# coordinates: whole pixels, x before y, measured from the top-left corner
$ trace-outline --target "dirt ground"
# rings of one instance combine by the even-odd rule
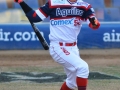
[[[64,73],[64,71],[61,65],[60,65],[53,60],[49,54],[49,51],[41,50],[3,50],[5,51],[0,51],[0,72],[38,72],[45,73],[43,72],[50,73]],[[90,68],[90,72],[99,72],[115,76],[120,77],[120,49],[90,49],[88,50],[80,50],[80,54],[81,58],[87,62]]]
[[[59,65],[56,62],[55,63],[49,54],[49,51],[41,50],[8,50],[6,51],[2,50],[4,51],[0,51],[0,67],[5,66],[35,66],[39,65],[40,66],[44,65],[45,67],[45,64],[48,68],[48,66],[52,66]],[[90,49],[86,50],[80,50],[80,54],[81,58],[85,60],[90,66],[95,66],[93,65],[97,66],[112,65],[116,65],[120,64],[120,49],[98,49],[92,50],[94,49]]]
[[[53,60],[49,54],[49,51],[41,50],[7,50],[2,51],[1,49],[0,54],[0,72],[25,72],[41,72],[45,69],[46,72],[50,72],[54,70],[55,74],[57,72],[62,72],[63,70],[64,69],[59,69],[60,65]],[[89,65],[91,70],[94,71],[100,72],[102,71],[106,73],[107,71],[109,75],[114,74],[112,75],[120,76],[120,49],[98,49],[92,50],[94,49],[90,49],[88,50],[80,50],[80,54],[81,58],[85,60]],[[0,85],[1,90],[34,90],[59,90],[60,87],[62,83],[46,83],[48,84],[42,83],[33,83],[23,82],[18,81],[20,82],[2,83]],[[120,90],[120,84],[119,86],[120,80],[116,80],[108,79],[106,80],[100,79],[98,80],[89,80],[88,89],[89,90]],[[37,71],[37,67],[39,70]],[[47,88],[46,86],[47,84]],[[75,90],[77,90],[76,88]]]

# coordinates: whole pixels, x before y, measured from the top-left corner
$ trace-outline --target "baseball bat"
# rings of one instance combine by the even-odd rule
[[[40,31],[34,23],[30,21],[28,17],[26,16],[30,23],[34,31],[40,42],[45,50],[48,50],[49,48],[49,46],[45,39],[40,32]],[[20,5],[24,12],[25,14],[25,10],[21,5],[21,3]]]
[[[44,49],[47,50],[49,49],[49,46],[47,42],[40,32],[40,31],[33,22],[32,22],[28,19],[33,29],[36,34],[36,35],[38,38]]]
[[[45,50],[48,50],[49,48],[49,46],[47,42],[40,32],[40,31],[33,22],[32,22],[28,19],[34,31],[40,42]]]

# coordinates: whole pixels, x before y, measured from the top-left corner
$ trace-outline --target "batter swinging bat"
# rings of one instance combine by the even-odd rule
[[[45,50],[48,50],[49,48],[49,46],[45,39],[40,32],[40,30],[36,27],[34,23],[30,21],[28,17],[27,17],[32,27],[38,38]],[[23,7],[25,5],[25,3],[23,3],[23,6],[20,4],[21,8],[23,9],[24,13],[26,13],[25,9]],[[16,2],[18,2],[18,0],[13,0]],[[31,9],[30,7],[29,9]]]
[[[49,48],[49,46],[45,39],[40,32],[40,31],[32,21],[31,23],[29,19],[28,19],[32,27],[38,38],[45,50],[48,50]]]

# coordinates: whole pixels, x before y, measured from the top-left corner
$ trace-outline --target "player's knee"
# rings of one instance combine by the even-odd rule
[[[77,69],[72,67],[69,67],[69,73],[76,73]]]
[[[88,78],[89,72],[89,67],[87,63],[85,62],[83,65],[78,67],[77,70],[77,76],[80,77],[84,78]]]

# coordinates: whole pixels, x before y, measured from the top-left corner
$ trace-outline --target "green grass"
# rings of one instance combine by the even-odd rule
[[[16,82],[4,83],[0,83],[0,90],[60,90],[60,88],[62,84],[62,82],[54,83],[55,82],[51,83],[38,83],[28,82],[18,81]],[[24,66],[5,67],[0,67],[1,72],[35,72],[46,73],[44,72],[49,73],[58,73],[63,74],[64,72],[64,71],[62,67],[58,65],[59,66],[51,66],[47,67],[43,66],[26,66],[22,67]],[[88,89],[86,90],[120,90],[120,80],[109,79],[107,80],[103,79],[105,80],[100,79],[102,80],[98,79],[100,80],[89,80],[88,85]],[[112,65],[108,66],[90,66],[90,71],[95,72],[100,72],[106,74],[115,76],[120,77],[120,66],[118,65]],[[77,90],[76,88],[75,90]]]
[[[0,67],[0,71],[3,72],[36,72],[40,73],[38,72],[43,73],[58,73],[63,74],[64,72],[64,70],[62,66],[51,66],[47,67],[41,66],[23,66],[25,67],[20,66],[16,66],[14,67]],[[120,77],[120,66],[101,66],[103,67],[99,66],[90,66],[90,72],[100,72],[105,74],[114,76],[119,77]]]
[[[64,73],[64,71],[63,67],[59,66],[53,67],[55,66],[50,67],[38,66],[23,66],[25,67],[20,66],[16,67],[18,66],[14,67],[1,67],[0,70],[2,72],[37,72],[46,73],[44,72],[51,73]]]
[[[92,66],[90,69],[90,71],[96,72],[100,72],[106,74],[118,77],[120,77],[120,66],[113,66],[109,65],[111,66]]]
[[[25,82],[20,81],[18,82],[5,83],[1,83],[0,86],[0,90],[60,90],[60,88],[62,84],[61,82],[53,83],[39,83]],[[120,85],[120,80],[89,80],[87,90],[120,90],[120,86],[119,83]],[[77,90],[76,88],[75,90]]]

